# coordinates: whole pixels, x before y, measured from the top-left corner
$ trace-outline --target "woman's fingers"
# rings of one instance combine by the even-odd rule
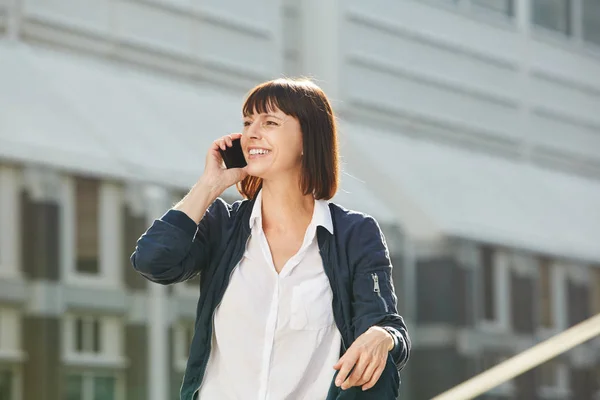
[[[372,361],[372,358],[367,355],[368,354],[363,353],[354,367],[354,369],[346,381],[342,384],[341,389],[345,390],[351,387],[361,385],[365,383],[362,378],[364,373]]]
[[[372,388],[378,381],[385,368],[385,362],[382,362],[375,370],[371,378],[367,383],[362,386],[362,390],[365,391]]]
[[[233,140],[240,139],[242,135],[241,133],[232,133],[232,134],[224,136],[214,141],[213,144],[214,145],[216,149],[226,150],[228,146],[229,147],[233,147]]]

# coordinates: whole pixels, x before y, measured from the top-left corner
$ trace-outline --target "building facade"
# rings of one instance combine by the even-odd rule
[[[198,294],[198,281],[166,287],[148,283],[130,268],[129,257],[140,234],[183,195],[201,174],[206,149],[215,137],[241,129],[240,108],[244,93],[257,82],[281,76],[312,76],[330,96],[339,117],[344,173],[336,202],[376,216],[389,242],[400,312],[405,316],[414,342],[412,358],[403,374],[401,399],[428,399],[540,341],[600,312],[600,3],[595,0],[407,0],[403,1],[179,0],[0,0],[0,400],[161,400],[177,397],[191,338]],[[600,399],[600,342],[597,338],[485,394],[485,399]],[[223,197],[232,202],[238,195],[231,189]]]

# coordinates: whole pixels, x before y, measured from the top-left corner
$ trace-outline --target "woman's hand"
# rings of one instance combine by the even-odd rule
[[[335,383],[338,387],[340,386],[344,390],[354,386],[362,386],[363,391],[371,388],[376,384],[385,368],[389,351],[393,350],[394,340],[390,333],[378,326],[373,326],[355,340],[351,346],[335,365],[334,369],[339,370]],[[353,367],[354,371],[348,376]]]
[[[232,141],[241,138],[242,133],[232,133],[234,134],[224,136],[214,141],[209,150],[206,159],[204,173],[200,179],[202,183],[218,196],[226,189],[231,186],[236,184],[244,179],[248,175],[245,168],[237,168],[227,169],[223,164],[223,159],[218,149],[225,150],[229,147],[232,147]]]
[[[232,146],[232,140],[240,138],[242,134],[236,133],[231,135],[225,136],[213,142],[206,157],[204,173],[190,191],[174,208],[175,209],[183,212],[195,222],[199,224],[207,209],[224,190],[242,180],[248,175],[245,168],[236,168],[228,169],[223,166],[223,159],[218,149],[225,149]]]

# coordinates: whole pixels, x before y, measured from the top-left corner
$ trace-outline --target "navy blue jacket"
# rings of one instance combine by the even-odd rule
[[[133,267],[150,281],[165,285],[184,281],[201,273],[200,293],[195,329],[186,370],[181,388],[181,400],[192,400],[200,387],[210,354],[214,312],[223,297],[233,270],[242,258],[251,232],[249,222],[254,200],[239,201],[231,205],[218,198],[209,208],[198,225],[183,212],[171,209],[160,219],[156,220],[138,242],[131,259]],[[400,382],[399,371],[408,360],[410,343],[405,324],[397,312],[395,295],[391,276],[392,268],[387,248],[380,228],[373,218],[360,213],[352,212],[330,202],[334,232],[333,236],[323,227],[317,228],[317,239],[325,271],[332,289],[334,319],[342,337],[340,355],[344,353],[354,340],[373,325],[390,327],[395,337],[395,348],[390,352],[385,370],[375,386],[366,392],[357,387],[342,391],[332,383],[327,399],[396,399]]]

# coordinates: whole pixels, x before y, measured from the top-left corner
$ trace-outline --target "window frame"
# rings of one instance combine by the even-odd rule
[[[538,368],[545,368],[549,365],[555,366],[554,375],[555,373],[554,379],[557,383],[552,386],[545,386],[541,379],[537,389],[537,393],[540,398],[547,399],[558,399],[567,398],[571,395],[569,367],[567,363],[557,359],[551,359]],[[544,372],[540,369],[540,374]]]
[[[480,309],[477,320],[480,329],[491,332],[500,332],[505,333],[510,331],[511,327],[510,290],[510,254],[505,250],[494,247],[490,247],[492,252],[492,262],[494,289],[493,303],[495,319],[485,319],[485,309]],[[478,294],[481,300],[480,304],[485,304],[485,293],[483,285],[483,256],[482,249],[480,246],[479,250],[478,277],[477,279],[479,287]]]
[[[10,400],[23,400],[23,377],[22,366],[19,364],[11,364],[7,363],[2,365],[0,358],[0,372],[4,371],[8,371],[11,375],[11,379],[12,391]]]
[[[567,24],[566,30],[564,32],[560,30],[540,25],[534,22],[534,14],[535,0],[528,0],[530,8],[530,22],[532,31],[539,32],[545,35],[549,35],[558,38],[572,38],[577,36],[578,24],[575,11],[577,7],[575,3],[580,0],[558,0],[567,2],[567,6],[566,8],[568,15],[565,17]],[[540,0],[544,2],[548,0]]]
[[[555,335],[567,329],[568,325],[567,314],[568,310],[567,299],[567,283],[568,275],[566,266],[553,260],[547,260],[550,271],[550,292],[552,295],[550,302],[550,306],[553,322],[553,326],[547,327],[543,326],[540,319],[541,313],[541,293],[540,270],[543,260],[540,260],[540,264],[538,268],[538,276],[536,280],[538,306],[536,308],[538,331],[543,338],[547,338]]]
[[[77,228],[76,213],[76,198],[75,183],[76,176],[70,175],[63,175],[61,181],[61,193],[60,204],[61,208],[60,223],[61,247],[60,255],[62,276],[67,284],[99,288],[124,289],[123,262],[122,258],[123,250],[122,209],[124,202],[123,188],[115,182],[100,180],[98,206],[99,204],[98,244],[99,252],[98,256],[99,274],[93,274],[82,273],[77,270],[76,232]]]
[[[121,317],[109,315],[73,313],[66,313],[62,321],[63,328],[61,332],[63,348],[62,360],[64,364],[71,366],[123,368],[127,365],[125,354],[125,321]],[[99,336],[98,338],[99,348],[98,352],[83,350],[85,351],[78,351],[77,346],[77,319],[87,320],[88,322],[97,320]],[[92,343],[93,348],[94,338],[83,338],[83,343]],[[88,333],[91,328],[87,328]],[[84,335],[86,330],[84,327]]]
[[[9,370],[12,374],[11,378],[14,391],[10,400],[18,400],[22,399],[22,381],[23,377],[22,364],[26,359],[24,351],[22,349],[22,324],[20,311],[17,308],[1,306],[0,309],[0,370]]]
[[[69,376],[81,376],[82,378],[83,395],[82,400],[94,400],[94,379],[100,377],[110,377],[115,379],[115,400],[126,400],[126,387],[125,374],[120,370],[112,370],[88,368],[81,369],[67,368],[63,375],[65,390],[67,386],[67,380]]]

